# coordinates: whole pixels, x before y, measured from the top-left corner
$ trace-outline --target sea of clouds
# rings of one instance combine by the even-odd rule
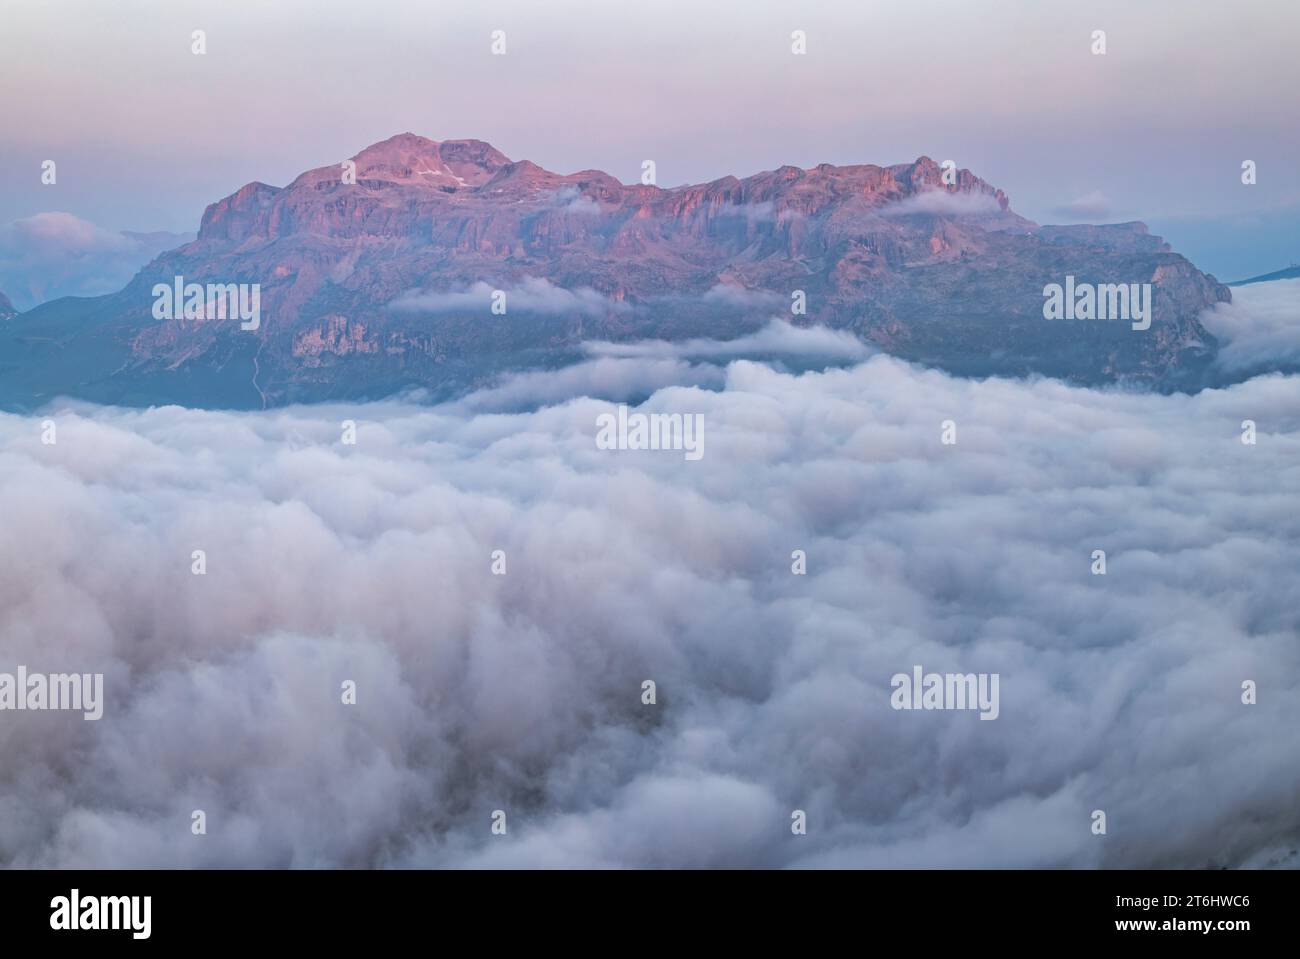
[[[1232,302],[1217,304],[1215,308],[1202,314],[1202,324],[1224,344],[1217,357],[1218,367],[1229,374],[1248,374],[1282,364],[1291,369],[1300,368],[1300,279],[1289,279],[1234,288]]]
[[[747,359],[695,361],[711,351],[694,342],[681,352],[597,348],[568,378],[523,377],[443,407],[400,401],[241,413],[106,408],[61,401],[33,418],[0,414],[0,670],[104,672],[104,718],[89,723],[73,712],[0,712],[0,864],[67,867],[1162,866],[1296,865],[1300,831],[1300,377],[1273,375],[1188,397],[1077,389],[1055,381],[961,380],[878,355],[802,376]],[[706,455],[597,449],[595,419],[625,392],[650,391],[641,412],[703,413]],[[892,710],[890,677],[918,663],[928,671],[1000,673],[1000,713]],[[807,811],[807,836],[791,834],[791,810]],[[1091,575],[1093,549],[1106,550],[1108,575]],[[207,813],[207,836],[190,834],[194,809]],[[41,444],[42,419],[57,423],[57,444]],[[356,420],[356,446],[340,443],[343,420]],[[956,421],[957,445],[940,443],[942,421]],[[641,704],[643,680],[657,682],[658,704]],[[1241,703],[1242,681],[1258,683],[1258,704]],[[1107,835],[1091,834],[1094,809],[1107,812]],[[496,809],[507,811],[508,834],[490,834]],[[191,574],[193,550],[206,551],[207,575]],[[806,551],[807,575],[791,574],[793,550]],[[1245,419],[1257,422],[1257,444],[1240,442]],[[343,681],[357,683],[357,705],[341,703]],[[505,550],[506,575],[492,575],[492,551]]]

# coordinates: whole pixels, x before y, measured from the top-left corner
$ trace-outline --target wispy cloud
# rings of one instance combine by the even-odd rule
[[[117,291],[127,284],[133,275],[159,253],[180,246],[193,239],[193,234],[113,232],[66,212],[45,212],[0,225],[0,291],[7,293],[20,310],[62,296],[94,296]]]
[[[599,204],[593,199],[582,194],[577,187],[566,185],[557,190],[552,198],[552,208],[576,215],[599,215],[601,211]]]
[[[797,210],[788,208],[777,210],[774,201],[766,200],[757,202],[718,207],[715,215],[721,217],[736,217],[745,219],[751,226],[758,223],[785,222],[802,218],[803,214]]]
[[[883,206],[876,212],[882,217],[899,217],[915,215],[929,215],[958,217],[980,215],[1000,212],[999,203],[994,196],[982,193],[949,192],[944,190],[928,190]]]
[[[1094,190],[1069,202],[1055,207],[1052,212],[1057,216],[1072,220],[1097,221],[1104,220],[1110,217],[1113,205],[1108,197],[1098,190]]]
[[[660,340],[637,341],[625,343],[589,342],[582,344],[588,353],[601,356],[724,360],[745,358],[790,356],[845,361],[864,359],[874,351],[850,332],[833,330],[823,326],[798,327],[779,319],[772,319],[760,331],[728,340],[703,338],[672,342]]]
[[[490,317],[494,291],[500,288],[506,295],[506,311],[552,315],[573,314],[596,316],[627,309],[626,305],[585,286],[571,290],[554,285],[544,277],[526,277],[518,283],[497,288],[482,280],[465,289],[457,291],[410,291],[394,299],[389,305],[390,309],[400,312],[482,314]]]
[[[782,307],[786,302],[782,296],[771,291],[746,288],[727,283],[717,283],[700,298],[702,303],[729,308],[760,311]]]

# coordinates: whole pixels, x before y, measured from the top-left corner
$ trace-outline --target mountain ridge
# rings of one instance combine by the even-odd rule
[[[102,401],[251,407],[346,397],[373,398],[416,386],[445,397],[485,384],[506,370],[551,367],[580,357],[582,340],[730,338],[754,331],[776,313],[797,324],[840,328],[901,357],[964,375],[1050,375],[1081,383],[1133,382],[1163,390],[1199,387],[1216,347],[1196,315],[1232,294],[1136,222],[1101,226],[1041,226],[1014,213],[1006,193],[967,170],[949,170],[925,155],[908,164],[790,167],[669,188],[621,181],[597,169],[559,175],[474,139],[437,141],[404,132],[355,153],[355,184],[343,163],[308,169],[282,188],[253,181],[205,208],[196,240],[156,257],[121,292],[87,302],[35,309],[6,327],[16,344],[0,402],[28,404],[62,392]],[[1042,289],[1069,274],[1098,282],[1152,282],[1157,323],[1142,337],[1123,324],[1055,324],[1042,320]],[[262,320],[253,333],[221,320],[153,319],[153,288],[179,276],[187,282],[259,284]],[[507,315],[494,315],[485,289],[508,293]],[[790,315],[795,291],[805,294],[806,315]]]

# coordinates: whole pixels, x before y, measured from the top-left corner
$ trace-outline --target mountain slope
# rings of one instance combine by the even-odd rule
[[[924,156],[909,164],[795,167],[670,189],[623,183],[598,170],[558,175],[474,140],[436,141],[402,133],[354,156],[356,182],[346,184],[339,164],[310,170],[282,188],[252,182],[206,209],[196,241],[157,257],[117,295],[47,304],[6,325],[8,364],[0,362],[0,403],[28,406],[62,393],[108,402],[243,407],[338,398],[374,398],[412,385],[450,396],[507,369],[552,366],[574,357],[582,339],[733,337],[759,328],[773,315],[846,329],[898,356],[969,375],[1042,373],[1084,383],[1136,381],[1162,389],[1197,387],[1216,349],[1196,315],[1231,294],[1138,224],[1042,228],[1012,212],[1006,195],[964,169],[946,186],[940,166]],[[1134,333],[1126,322],[1047,322],[1042,317],[1043,287],[1068,275],[1086,283],[1153,283],[1155,318],[1150,330]],[[247,332],[236,319],[154,319],[153,287],[185,282],[260,284],[260,327]],[[806,296],[807,315],[790,316],[795,290]],[[492,313],[493,290],[506,292],[506,314]]]

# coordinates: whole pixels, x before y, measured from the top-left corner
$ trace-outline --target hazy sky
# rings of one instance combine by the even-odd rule
[[[922,155],[953,160],[1007,191],[1017,211],[1041,222],[1144,219],[1205,269],[1230,280],[1300,261],[1300,59],[1300,4],[1285,0],[1195,4],[1175,0],[1074,4],[1021,0],[878,3],[864,0],[611,3],[569,0],[456,3],[421,0],[211,0],[43,0],[6,0],[0,29],[0,222],[63,210],[108,229],[193,231],[205,206],[254,179],[281,185],[306,169],[337,161],[397,132],[411,131],[438,139],[476,137],[561,173],[599,167],[628,182],[653,158],[663,185],[748,174],[787,163],[901,163]],[[1258,164],[1258,185],[1242,186],[1239,167],[1246,158]],[[40,184],[40,162],[58,161],[58,185]],[[490,55],[490,32],[506,31],[508,55]],[[808,54],[791,55],[790,32],[807,31]],[[1106,30],[1107,55],[1091,54],[1091,32]],[[194,29],[207,31],[207,55],[190,53]]]

